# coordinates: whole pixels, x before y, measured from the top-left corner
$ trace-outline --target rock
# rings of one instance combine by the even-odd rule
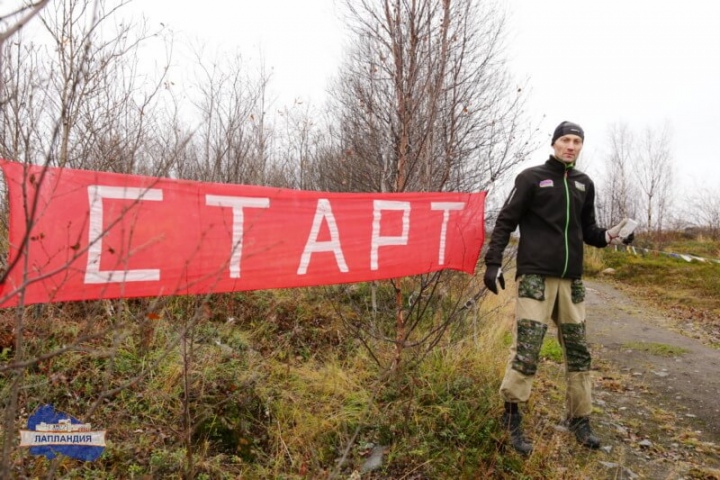
[[[602,271],[601,272],[602,275],[614,275],[616,274],[616,270],[612,268],[608,268]]]
[[[377,469],[381,467],[384,453],[387,447],[381,446],[374,446],[371,453],[369,457],[363,464],[361,468],[361,473],[366,473]]]
[[[649,440],[647,439],[645,439],[641,441],[637,444],[641,447],[646,448],[652,447],[653,443]]]
[[[617,470],[620,475],[617,477],[613,477],[616,478],[628,479],[633,480],[639,478],[637,474],[626,468],[616,463],[612,462],[608,462],[600,461],[599,463],[606,468],[612,470]]]

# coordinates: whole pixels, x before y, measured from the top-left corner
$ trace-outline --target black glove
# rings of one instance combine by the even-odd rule
[[[484,277],[484,283],[487,288],[495,294],[498,294],[498,290],[496,282],[498,282],[503,290],[505,289],[505,282],[502,271],[499,265],[487,264],[486,271]]]
[[[633,242],[634,238],[634,233],[630,233],[623,241],[623,244],[628,245],[629,245]]]

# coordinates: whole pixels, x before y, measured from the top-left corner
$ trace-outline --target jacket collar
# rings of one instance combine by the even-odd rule
[[[564,172],[567,170],[571,170],[575,168],[575,162],[568,164],[557,159],[554,155],[550,155],[549,159],[546,161],[546,165],[555,170],[560,172]]]

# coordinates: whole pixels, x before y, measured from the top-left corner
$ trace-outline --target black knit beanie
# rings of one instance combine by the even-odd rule
[[[552,137],[551,145],[554,145],[555,141],[560,137],[570,134],[576,135],[580,137],[584,142],[584,132],[582,128],[577,124],[572,122],[564,121],[558,125],[555,130]]]

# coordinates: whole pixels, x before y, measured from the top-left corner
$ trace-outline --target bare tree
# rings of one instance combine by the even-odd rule
[[[43,93],[38,91],[37,85],[42,83],[41,49],[35,45],[27,45],[19,38],[18,41],[4,47],[0,54],[3,59],[1,73],[3,79],[0,88],[0,96],[5,99],[0,106],[2,113],[0,117],[0,155],[4,158],[14,159],[28,163],[32,162],[38,152],[37,145],[39,134],[37,126],[41,120],[44,103],[46,97]]]
[[[720,194],[717,189],[705,188],[694,188],[694,195],[691,195],[686,209],[685,215],[688,220],[694,224],[701,232],[705,232],[713,238],[720,238]],[[686,223],[683,227],[689,227]]]
[[[4,46],[6,41],[15,35],[30,21],[35,17],[40,14],[42,10],[46,7],[50,0],[38,0],[40,1],[26,3],[9,12],[1,12],[3,27],[0,33],[0,51]],[[0,57],[0,70],[2,70],[2,57]]]
[[[42,20],[55,48],[56,56],[48,66],[48,87],[52,93],[48,118],[59,118],[61,129],[60,140],[54,163],[58,165],[130,173],[138,167],[138,150],[147,135],[146,125],[154,121],[150,107],[163,84],[169,58],[158,79],[138,75],[138,48],[157,32],[148,32],[146,27],[129,22],[113,22],[118,13],[128,2],[124,0],[111,4],[86,0],[66,0],[54,4],[54,9]],[[83,24],[93,26],[85,30]]]
[[[34,163],[46,158],[53,165],[123,172],[149,171],[139,151],[149,140],[148,131],[155,127],[154,105],[157,100],[166,70],[162,69],[157,77],[139,74],[139,47],[152,36],[144,26],[132,22],[118,23],[112,22],[126,2],[119,2],[113,6],[89,0],[68,0],[54,3],[40,17],[46,36],[38,34],[33,42],[20,37],[8,48],[3,49],[3,91],[8,100],[3,105],[3,122],[0,134],[0,147],[5,157]]]
[[[504,16],[488,4],[474,0],[420,0],[409,2],[398,0],[355,0],[346,2],[350,27],[354,36],[354,43],[332,92],[336,155],[318,155],[318,162],[325,162],[326,181],[336,190],[390,192],[417,191],[466,191],[486,189],[524,159],[529,145],[530,131],[522,116],[523,92],[511,82],[506,70],[503,55]],[[422,305],[436,293],[437,275],[421,279],[392,281],[393,299],[379,295],[377,285],[372,291],[373,314],[388,310],[379,302],[391,300],[394,319],[395,367],[399,364],[403,347],[415,343],[409,340],[421,323],[422,315],[416,320],[408,321],[413,312],[427,312]],[[421,304],[409,308],[405,297]],[[431,345],[436,337],[416,344]]]
[[[647,230],[661,232],[671,205],[673,182],[673,161],[671,147],[671,140],[672,134],[669,124],[665,123],[659,129],[647,128],[640,142],[637,159],[634,164],[636,176],[640,190],[642,190]]]
[[[317,128],[313,121],[312,107],[305,104],[301,99],[296,99],[293,105],[279,111],[278,128],[282,130],[283,135],[280,136],[278,148],[278,158],[276,164],[278,172],[283,174],[277,176],[285,178],[285,186],[309,190],[313,188],[310,165],[313,155],[313,151],[317,138],[316,132]]]
[[[599,220],[602,224],[609,225],[615,224],[623,218],[637,216],[638,197],[639,193],[633,180],[632,174],[635,157],[635,140],[633,134],[628,125],[624,124],[615,124],[610,126],[608,136],[610,150],[607,157],[605,181],[605,185],[599,198],[598,205]]]
[[[125,2],[120,2],[105,11],[105,2],[67,0],[55,3],[42,13],[41,20],[51,41],[49,47],[42,41],[30,41],[18,34],[12,42],[3,42],[1,50],[0,81],[0,155],[29,164],[72,166],[128,172],[148,171],[142,151],[149,143],[148,129],[156,120],[153,109],[164,71],[156,82],[143,82],[137,72],[137,48],[149,35],[128,22],[115,29],[113,19]],[[27,259],[28,240],[36,220],[43,214],[39,191],[47,170],[43,168],[40,175],[31,177],[36,189],[27,191],[23,199],[25,236],[14,248],[17,255],[2,269],[2,282],[13,269],[22,270],[24,280],[15,292],[7,292],[4,300],[17,293],[19,305],[14,315],[12,359],[2,365],[1,370],[8,382],[1,399],[4,408],[0,477],[10,477],[10,452],[16,441],[14,434],[23,398],[28,399],[33,389],[25,385],[27,372],[39,364],[79,350],[93,352],[110,358],[103,380],[98,383],[98,403],[86,413],[90,417],[101,400],[111,397],[118,391],[109,379],[113,374],[112,359],[118,345],[134,325],[131,314],[125,315],[124,303],[97,302],[89,306],[76,319],[79,330],[62,345],[29,345],[24,339],[30,318],[35,325],[47,317],[60,322],[72,316],[62,307],[25,308],[23,289],[29,282]],[[65,269],[88,248],[79,248],[68,261]],[[56,461],[47,476],[52,479]],[[31,5],[35,7],[45,6],[47,1]],[[108,23],[114,27],[103,28]]]
[[[198,74],[192,86],[199,94],[193,98],[194,110],[191,119],[197,119],[197,127],[192,129],[192,139],[186,149],[186,165],[181,168],[183,178],[208,181],[262,184],[264,180],[268,151],[268,126],[266,117],[267,87],[269,78],[263,70],[260,79],[253,79],[248,73],[239,54],[234,54],[227,58],[209,59],[201,47],[195,54],[195,60],[198,67]]]
[[[524,158],[528,132],[521,119],[522,94],[509,80],[502,57],[504,20],[501,13],[474,0],[425,0],[414,2],[391,0],[377,2],[347,2],[350,19],[356,42],[342,70],[335,93],[337,113],[340,125],[339,140],[344,160],[339,167],[351,189],[370,191],[472,190],[485,188]]]

